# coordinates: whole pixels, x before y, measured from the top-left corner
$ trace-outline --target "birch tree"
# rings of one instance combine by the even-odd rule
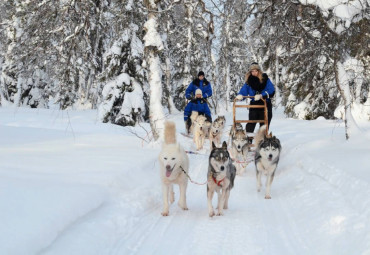
[[[150,88],[150,99],[149,114],[150,124],[153,136],[156,141],[163,136],[164,125],[165,115],[164,117],[163,107],[161,103],[162,93],[162,73],[160,59],[158,53],[162,51],[164,47],[160,36],[157,30],[158,26],[157,22],[158,18],[158,5],[161,0],[145,0],[144,2],[146,7],[148,11],[148,18],[144,25],[146,33],[144,37],[144,49],[146,57],[146,63],[148,71],[148,80]]]

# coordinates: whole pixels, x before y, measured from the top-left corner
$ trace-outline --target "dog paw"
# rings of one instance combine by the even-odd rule
[[[271,196],[269,195],[265,195],[265,199],[271,199]]]
[[[213,211],[209,213],[209,217],[211,217],[215,216],[215,213]]]
[[[185,204],[181,203],[178,203],[178,205],[181,209],[186,210],[188,210],[188,208],[186,204],[185,202]]]
[[[223,216],[224,215],[223,212],[219,212],[218,211],[217,216]]]
[[[228,206],[225,205],[223,209],[228,209]]]
[[[164,216],[169,216],[169,212],[162,212],[161,215]]]

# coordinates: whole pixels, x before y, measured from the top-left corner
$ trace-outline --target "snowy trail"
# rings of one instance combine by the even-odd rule
[[[175,185],[175,203],[170,206],[170,215],[166,217],[161,216],[162,203],[157,158],[160,148],[159,144],[143,146],[141,141],[127,130],[114,126],[99,125],[92,127],[86,117],[75,116],[83,123],[74,126],[76,139],[67,139],[64,130],[66,120],[53,129],[40,112],[32,121],[16,120],[12,113],[0,125],[0,130],[18,136],[13,144],[10,136],[2,136],[3,143],[0,147],[0,204],[6,208],[0,211],[0,228],[12,230],[0,233],[0,254],[24,254],[26,250],[33,254],[51,255],[64,254],[251,254],[370,254],[370,175],[366,166],[370,165],[367,152],[370,148],[369,142],[342,143],[342,128],[333,130],[331,122],[305,122],[274,117],[274,131],[282,142],[283,150],[271,191],[272,200],[264,200],[264,189],[257,193],[255,171],[253,162],[248,165],[244,174],[236,177],[235,186],[231,192],[229,207],[224,216],[208,217],[206,187],[189,182],[187,193],[188,212],[178,208],[179,190]],[[205,182],[208,168],[209,141],[206,140],[205,149],[200,152],[205,155],[190,154],[190,177],[199,184]],[[178,135],[178,140],[186,150],[196,150],[191,139]],[[178,133],[182,132],[183,121],[175,115]],[[15,240],[22,240],[23,246],[19,246]],[[228,141],[227,129],[223,138]],[[215,207],[217,199],[216,194],[213,201]],[[370,138],[369,132],[364,136]],[[350,155],[351,161],[345,158]]]

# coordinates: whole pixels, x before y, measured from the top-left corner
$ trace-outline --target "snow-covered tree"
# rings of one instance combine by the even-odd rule
[[[148,80],[150,88],[150,97],[149,116],[152,133],[155,140],[163,136],[164,124],[165,117],[164,116],[163,107],[161,103],[162,93],[162,72],[160,60],[158,53],[163,50],[164,46],[162,40],[158,31],[158,7],[159,9],[158,1],[150,0],[145,0],[145,5],[148,10],[148,18],[144,25],[144,28],[146,33],[144,37],[144,50],[146,57],[146,63],[148,71]]]
[[[359,46],[359,41],[363,42],[369,39],[369,34],[365,32],[369,24],[368,15],[369,4],[365,1],[359,1],[355,3],[339,1],[334,1],[326,5],[321,5],[322,0],[314,3],[303,1],[285,1],[255,1],[251,6],[255,17],[252,21],[254,30],[252,34],[255,40],[259,55],[263,56],[263,66],[265,70],[273,71],[278,78],[284,104],[288,115],[305,119],[312,119],[322,116],[333,119],[335,110],[342,101],[335,79],[335,72],[337,67],[334,63],[334,56],[338,56],[338,61],[345,62],[351,57],[362,63],[366,62],[366,56]],[[368,85],[368,81],[362,78],[361,90]],[[364,68],[361,77],[366,77],[366,64],[363,64]]]

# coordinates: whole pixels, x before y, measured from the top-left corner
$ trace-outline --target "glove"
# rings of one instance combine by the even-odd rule
[[[237,95],[236,98],[238,101],[243,100],[243,96],[241,95]]]
[[[254,100],[257,101],[261,99],[262,97],[262,95],[261,94],[257,94],[254,96]]]

